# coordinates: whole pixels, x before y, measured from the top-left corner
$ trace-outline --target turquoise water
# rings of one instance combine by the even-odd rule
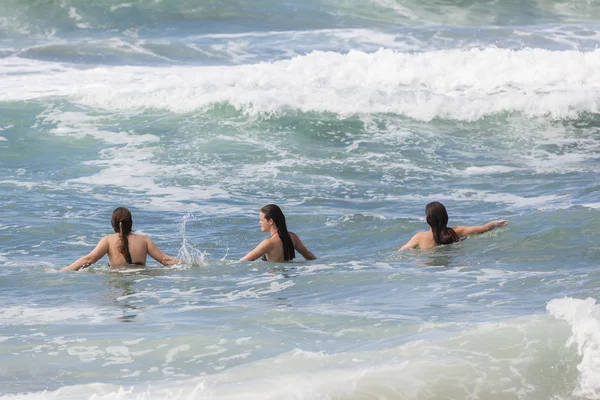
[[[600,268],[600,50],[599,5],[586,1],[495,2],[408,1],[222,2],[171,0],[97,1],[6,1],[0,4],[0,370],[0,399],[600,399]],[[183,260],[182,265],[110,272],[106,259],[79,273],[59,273],[59,269],[89,252],[102,236],[111,233],[110,214],[118,205],[131,208],[136,231],[150,235],[162,250]],[[292,229],[319,259],[285,264],[237,261],[265,237],[258,225],[258,210],[267,203],[280,204]],[[431,251],[395,252],[417,231],[426,229],[424,206],[435,199],[447,205],[451,225],[478,224],[508,218],[509,226]]]

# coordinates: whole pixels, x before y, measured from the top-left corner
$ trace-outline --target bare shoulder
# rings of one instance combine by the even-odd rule
[[[277,235],[272,237],[264,239],[261,243],[269,246],[273,246],[280,242],[279,236]]]
[[[128,235],[131,237],[144,238],[144,239],[149,237],[146,235],[135,233],[133,232]]]
[[[423,245],[424,234],[426,234],[426,232],[418,232],[413,235],[409,241],[405,243],[402,247],[400,247],[399,251],[417,248],[418,247],[422,247]]]
[[[139,234],[135,233],[131,233],[127,236],[131,239],[138,241],[142,241],[146,242],[151,241],[149,237],[146,235]]]
[[[273,248],[274,248],[276,243],[274,239],[275,238],[267,238],[260,242],[257,248],[264,252],[268,252]]]
[[[120,235],[117,233],[113,233],[115,234],[111,234],[104,236],[101,240],[101,241],[105,241],[109,243],[114,243],[120,239]]]
[[[143,246],[148,249],[149,248],[156,246],[152,240],[146,235],[138,234],[134,233],[130,233],[128,236],[128,240],[131,246],[132,245],[139,246]]]
[[[291,238],[294,245],[295,247],[299,241],[300,243],[301,241],[301,240],[297,234],[293,232],[288,232]]]
[[[414,236],[415,239],[419,239],[426,238],[429,233],[429,231],[420,231],[422,232],[417,232]]]

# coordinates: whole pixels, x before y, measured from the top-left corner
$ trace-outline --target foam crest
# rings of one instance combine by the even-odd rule
[[[115,318],[118,314],[109,314],[103,313],[94,308],[80,308],[58,307],[47,308],[19,306],[11,306],[9,307],[0,308],[0,323],[4,325],[29,325],[55,323],[64,323],[68,321],[76,321],[84,323],[100,323],[111,318]]]
[[[578,354],[582,357],[581,362],[577,368],[579,371],[579,386],[574,394],[583,398],[595,399],[600,398],[600,305],[596,305],[596,300],[592,298],[588,298],[584,300],[566,297],[564,298],[551,300],[547,305],[547,311],[556,318],[567,321],[571,327],[572,335],[568,341],[567,346],[577,345]]]
[[[468,167],[462,171],[456,171],[465,175],[486,175],[505,174],[516,171],[518,171],[518,168],[511,167],[499,165],[489,165],[491,166],[477,167]]]
[[[427,121],[437,118],[464,120],[475,120],[492,114],[518,112],[530,116],[550,116],[557,119],[574,118],[583,113],[598,113],[600,101],[600,50],[588,52],[527,49],[517,51],[493,48],[486,49],[433,51],[414,54],[382,49],[374,53],[351,51],[346,54],[320,51],[278,62],[226,67],[110,67],[83,69],[18,59],[0,60],[0,100],[30,100],[51,97],[66,97],[76,103],[108,110],[139,111],[150,109],[163,109],[178,113],[195,112],[219,103],[228,103],[247,113],[272,114],[291,109],[306,112],[330,112],[342,114],[392,113]],[[23,63],[29,73],[25,75],[20,72]],[[35,79],[36,85],[26,84]]]

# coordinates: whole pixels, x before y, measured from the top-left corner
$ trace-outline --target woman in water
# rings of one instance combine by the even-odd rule
[[[315,260],[317,257],[307,249],[298,236],[294,233],[288,232],[284,215],[280,208],[274,204],[265,205],[260,211],[259,216],[259,223],[261,227],[261,231],[269,233],[270,237],[264,240],[254,249],[241,259],[241,261],[253,261],[261,257],[264,261],[277,262],[287,262],[292,261],[295,257],[295,249],[307,260]]]
[[[95,263],[108,253],[108,259],[110,268],[115,268],[133,264],[138,265],[145,265],[146,261],[146,256],[149,255],[157,261],[165,265],[173,265],[179,263],[178,259],[169,256],[162,252],[153,242],[148,236],[132,233],[132,217],[130,212],[127,208],[119,207],[113,211],[111,221],[115,233],[102,238],[94,250],[87,255],[79,259],[69,266],[62,269],[62,271],[76,271],[82,268],[85,268]]]
[[[447,226],[448,220],[448,215],[444,205],[439,202],[431,202],[426,207],[426,218],[427,222],[430,227],[429,231],[420,232],[416,234],[405,244],[398,251],[419,247],[421,249],[428,249],[439,245],[457,242],[462,238],[469,235],[482,233],[490,231],[498,227],[502,227],[508,224],[508,220],[502,220],[492,221],[484,225],[478,226],[456,226],[452,228]]]

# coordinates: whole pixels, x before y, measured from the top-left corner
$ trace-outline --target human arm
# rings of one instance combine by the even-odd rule
[[[248,253],[242,258],[241,257],[240,261],[253,261],[259,258],[263,255],[268,252],[269,246],[269,240],[265,239],[254,249]]]
[[[176,258],[169,256],[159,249],[157,245],[147,236],[147,251],[150,256],[157,261],[164,265],[174,265],[179,263],[180,261]]]
[[[76,261],[70,265],[61,269],[61,271],[76,271],[82,268],[86,268],[95,263],[103,257],[108,251],[108,241],[107,237],[103,237],[97,245],[94,250],[87,255],[80,258]]]
[[[502,227],[508,224],[508,220],[496,220],[488,223],[484,225],[476,226],[457,226],[453,228],[453,229],[459,237],[462,237],[474,234],[479,234],[487,232],[492,230],[498,227]]]
[[[294,233],[289,232],[291,237],[292,237],[295,250],[296,250],[307,260],[315,260],[318,258],[309,250],[308,250],[299,237]]]
[[[411,249],[415,248],[419,246],[419,233],[417,233],[406,243],[399,249],[397,250],[399,251],[408,250],[406,249]]]

